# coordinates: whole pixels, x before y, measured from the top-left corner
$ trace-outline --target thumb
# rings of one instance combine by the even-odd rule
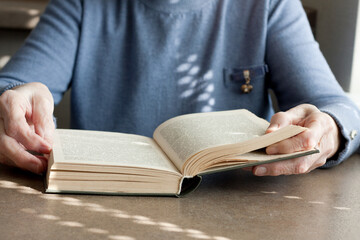
[[[279,112],[275,114],[272,116],[269,127],[267,128],[266,133],[270,133],[275,131],[281,128],[292,124],[293,120],[291,115],[287,112]]]
[[[33,97],[32,116],[32,120],[35,130],[36,134],[37,134],[45,140],[51,145],[52,145],[53,141],[53,134],[55,129],[55,125],[53,119],[53,114],[54,106],[52,98],[47,98],[40,95],[36,95]]]
[[[275,114],[271,119],[270,124],[267,130],[266,129],[266,133],[269,133],[274,131],[280,128],[290,125],[298,125],[303,126],[305,122],[305,119],[310,115],[315,112],[320,112],[315,106],[308,104],[302,104],[292,108],[285,112],[280,112]]]
[[[30,83],[14,88],[14,90],[22,94],[29,99],[29,102],[31,106],[29,112],[27,119],[26,119],[28,123],[35,132],[35,134],[41,137],[42,141],[46,141],[51,147],[53,141],[52,137],[55,129],[55,125],[53,121],[54,101],[51,93],[47,87],[43,84],[34,82],[35,83]]]

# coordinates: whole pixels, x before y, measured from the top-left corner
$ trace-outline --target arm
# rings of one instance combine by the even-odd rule
[[[49,5],[39,24],[26,41],[24,45],[4,68],[0,73],[0,163],[16,166],[37,173],[41,173],[46,169],[47,161],[42,157],[36,157],[29,153],[28,150],[45,154],[49,153],[51,149],[54,126],[52,114],[54,102],[58,103],[71,82],[79,38],[79,28],[81,17],[81,2],[77,0],[53,0]]]
[[[360,113],[356,106],[347,98],[330,70],[313,37],[305,14],[299,0],[272,0],[270,4],[268,26],[267,53],[266,60],[270,70],[270,84],[278,98],[279,106],[282,111],[287,111],[274,115],[271,121],[271,125],[268,131],[272,131],[287,124],[298,124],[311,128],[307,132],[287,142],[282,142],[267,149],[268,153],[287,152],[296,151],[313,147],[319,147],[322,153],[314,156],[259,167],[252,169],[256,175],[273,175],[303,173],[308,172],[317,167],[322,166],[328,167],[338,164],[351,155],[359,147],[360,139],[352,133],[360,131]],[[261,167],[265,167],[266,171],[262,174],[258,171]],[[338,149],[340,154],[335,154]],[[300,105],[306,103],[311,105]]]
[[[9,89],[16,86],[31,82],[41,82],[49,88],[53,95],[56,105],[61,99],[62,95],[67,89],[72,78],[78,43],[80,34],[81,8],[81,0],[69,0],[65,1],[59,0],[52,0],[48,6],[38,25],[32,32],[21,48],[11,59],[8,64],[4,67],[0,73],[0,94]]]

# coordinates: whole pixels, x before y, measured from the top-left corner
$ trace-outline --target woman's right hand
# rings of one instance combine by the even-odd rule
[[[55,128],[53,120],[53,114],[54,104],[52,95],[47,87],[40,83],[28,83],[6,91],[0,96],[0,163],[14,166],[39,174],[45,171],[47,167],[47,159],[40,154],[49,154],[51,150],[53,141],[53,135]],[[40,153],[38,157],[30,153],[31,152]]]

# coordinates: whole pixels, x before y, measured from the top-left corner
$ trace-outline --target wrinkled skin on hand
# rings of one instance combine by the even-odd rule
[[[291,109],[285,112],[276,113],[272,118],[269,126],[266,132],[269,133],[288,125],[297,125],[308,128],[307,130],[298,135],[291,138],[272,145],[266,148],[266,152],[269,154],[276,154],[289,153],[316,148],[320,150],[320,153],[293,159],[256,166],[252,168],[253,173],[258,176],[272,176],[298,174],[302,174],[307,173],[325,164],[327,159],[331,158],[338,150],[341,141],[339,129],[334,120],[331,116],[321,111],[314,106],[309,104],[302,104]]]
[[[51,150],[53,141],[53,135],[55,128],[53,120],[53,115],[54,105],[52,95],[46,86],[40,83],[28,83],[6,91],[0,96],[0,163],[18,167],[35,173],[39,174],[45,171],[47,167],[47,159],[42,156],[36,156],[28,152],[30,151],[42,154],[49,154]]]

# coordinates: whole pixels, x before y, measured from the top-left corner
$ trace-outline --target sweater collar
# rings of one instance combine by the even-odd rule
[[[182,12],[195,11],[200,10],[208,5],[209,1],[210,2],[214,0],[141,0],[143,3],[152,8],[158,11],[161,11],[171,13],[177,13]]]

